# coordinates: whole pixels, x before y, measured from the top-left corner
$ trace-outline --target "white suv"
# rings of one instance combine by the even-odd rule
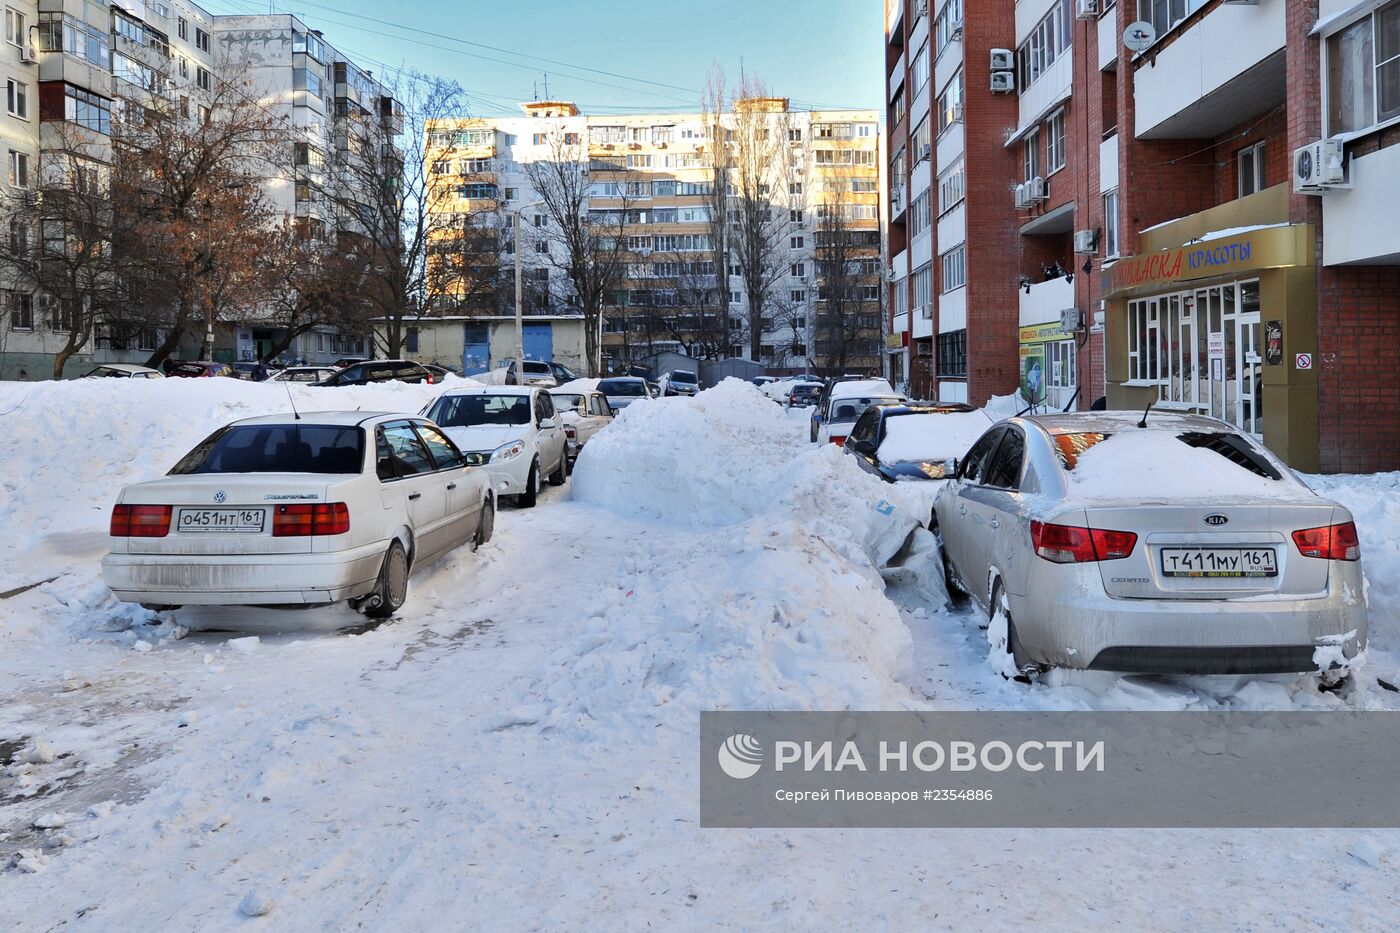
[[[520,507],[534,507],[545,476],[552,486],[565,484],[569,470],[566,436],[549,392],[535,386],[487,386],[455,389],[446,393],[425,408],[423,413],[435,421],[464,454],[468,465],[487,465],[496,495],[515,496]]]

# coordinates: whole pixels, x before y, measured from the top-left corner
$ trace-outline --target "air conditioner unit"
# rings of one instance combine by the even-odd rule
[[[1031,202],[1046,200],[1048,196],[1046,181],[1043,177],[1038,176],[1027,182],[1027,190],[1028,198]]]
[[[1074,252],[1078,254],[1093,254],[1097,252],[1096,237],[1094,231],[1090,230],[1080,230],[1075,232],[1074,237]]]
[[[38,63],[38,51],[36,47],[31,45],[25,44],[20,51],[20,61],[24,64],[34,64]]]
[[[930,157],[931,153],[931,144],[923,144],[919,151],[919,160],[921,161]],[[961,117],[961,111],[959,107],[958,116]]]
[[[932,304],[924,304],[919,307],[920,318],[927,320],[931,320],[932,316]]]
[[[924,16],[928,15],[929,9],[929,0],[917,0],[915,5],[916,11],[916,15],[920,16]]]
[[[1073,333],[1079,331],[1082,326],[1082,316],[1078,308],[1074,307],[1060,310],[1060,326],[1062,331]]]
[[[1014,201],[1015,205],[1019,210],[1029,206],[1028,189],[1027,183],[1016,184],[1014,191]]]
[[[1343,141],[1336,139],[1323,139],[1296,149],[1293,155],[1293,171],[1294,191],[1302,193],[1320,193],[1330,187],[1345,184],[1345,157]]]
[[[1081,20],[1096,19],[1100,11],[1100,7],[1099,0],[1076,0],[1076,18]]]
[[[993,71],[1005,71],[1014,70],[1014,54],[1011,50],[996,48],[990,49],[990,69]]]
[[[997,71],[991,73],[990,88],[992,92],[1002,93],[1007,92],[1014,92],[1016,88],[1015,73],[1011,71]]]
[[[959,123],[963,121],[963,104],[959,103],[953,106],[950,116],[950,123]]]
[[[962,39],[963,35],[963,21],[960,19],[952,25],[950,32],[949,41],[958,41]]]

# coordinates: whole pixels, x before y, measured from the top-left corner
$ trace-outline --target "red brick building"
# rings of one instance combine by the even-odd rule
[[[890,165],[891,369],[915,394],[977,402],[1018,390],[1047,408],[1086,408],[1102,396],[1112,408],[1164,407],[1216,415],[1256,435],[1298,469],[1334,471],[1400,469],[1400,395],[1388,380],[1400,369],[1400,41],[1400,0],[926,0],[888,0],[886,23]]]

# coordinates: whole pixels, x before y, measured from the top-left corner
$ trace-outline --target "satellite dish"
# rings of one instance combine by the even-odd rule
[[[1134,52],[1142,52],[1152,46],[1157,40],[1157,34],[1155,28],[1149,21],[1138,21],[1129,25],[1125,31],[1123,40],[1125,47]]]

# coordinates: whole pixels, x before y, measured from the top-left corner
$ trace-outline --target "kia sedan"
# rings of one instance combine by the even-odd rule
[[[492,537],[496,502],[486,471],[470,467],[457,447],[430,421],[403,415],[350,412],[268,416],[237,421],[213,433],[176,464],[166,477],[123,487],[110,518],[110,552],[103,561],[104,581],[119,599],[158,608],[204,605],[314,606],[346,601],[372,617],[389,617],[405,603],[410,575],[461,544],[480,545]]]
[[[932,523],[942,538],[949,583],[968,594],[990,615],[993,653],[1004,655],[1001,671],[1033,672],[1052,667],[1163,674],[1248,674],[1321,671],[1324,681],[1341,680],[1367,644],[1367,617],[1357,528],[1345,507],[1317,495],[1255,440],[1225,422],[1191,414],[1087,412],[1011,418],[988,430],[970,449],[935,501]]]

